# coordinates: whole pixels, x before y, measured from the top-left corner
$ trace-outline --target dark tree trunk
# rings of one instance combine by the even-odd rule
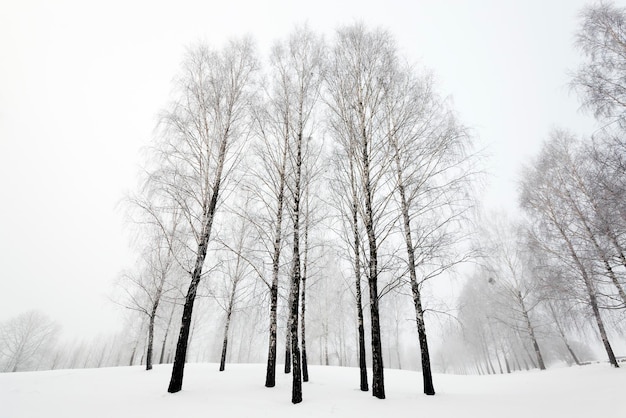
[[[420,346],[424,393],[428,395],[434,395],[435,393],[432,376],[429,351],[423,311],[421,299],[421,294],[417,278],[415,260],[415,252],[412,239],[409,211],[409,204],[405,195],[404,182],[398,147],[395,147],[395,159],[397,167],[398,185],[398,190],[400,195],[403,220],[403,224],[407,254],[410,280],[415,311],[418,336]]]
[[[301,270],[299,233],[300,235],[300,204],[302,157],[302,131],[300,128],[297,140],[297,151],[295,163],[295,181],[294,194],[293,217],[293,248],[292,271],[292,279],[290,297],[290,331],[292,358],[292,403],[296,404],[302,402],[302,379],[301,360],[298,333],[298,322],[300,292]]]
[[[287,374],[291,373],[291,367],[292,363],[291,356],[292,352],[291,347],[291,318],[287,322],[286,332],[285,347],[285,356],[284,369],[284,373]],[[289,309],[291,310],[292,303],[290,298]]]
[[[153,366],[152,363],[153,352],[154,334],[154,326],[157,308],[158,308],[158,302],[155,302],[153,305],[151,313],[150,312],[148,331],[148,344],[146,356],[146,370],[151,370]]]
[[[225,371],[225,366],[227,353],[228,341],[228,336],[235,298],[236,293],[236,289],[238,280],[236,279],[234,280],[228,304],[226,315],[224,330],[224,335],[221,356],[219,371]]]
[[[182,389],[183,377],[192,318],[193,309],[199,283],[201,279],[203,267],[211,234],[212,226],[216,210],[225,159],[227,142],[227,136],[221,140],[215,179],[210,200],[203,214],[203,221],[202,230],[198,247],[196,259],[185,301],[181,323],[181,327],[176,349],[171,377],[168,389],[168,393],[176,393]]]
[[[308,252],[308,206],[307,208],[306,218],[304,228],[304,252],[303,269],[301,279],[302,286],[301,293],[301,357],[302,379],[305,383],[309,381],[306,348],[306,324],[305,320],[306,304],[306,284],[307,274]],[[307,190],[307,203],[308,201],[308,188]]]
[[[284,147],[282,157],[280,179],[277,201],[276,222],[276,226],[274,236],[274,243],[272,263],[272,282],[270,290],[270,319],[269,342],[265,387],[275,387],[275,382],[277,351],[277,317],[278,295],[278,283],[280,260],[282,236],[282,227],[284,200],[287,154],[289,133],[285,131],[284,138]]]
[[[434,395],[435,391],[433,383],[431,365],[426,331],[425,329],[424,314],[421,303],[421,297],[420,299],[419,289],[417,289],[417,297],[414,292],[414,301],[416,312],[418,335],[420,346],[424,393],[427,395]],[[418,288],[417,282],[414,287]]]
[[[273,282],[270,292],[270,296],[271,300],[270,305],[270,327],[269,344],[265,386],[268,387],[275,387],[276,360],[277,356],[277,301],[278,291],[277,280],[275,285]],[[277,279],[278,275],[274,275]]]
[[[361,152],[363,172],[363,188],[365,204],[364,224],[368,238],[369,254],[369,271],[368,278],[370,301],[371,327],[372,361],[373,376],[372,387],[372,395],[380,399],[385,399],[384,380],[384,372],[382,347],[379,314],[378,279],[378,264],[377,241],[374,227],[373,212],[373,194],[370,175],[369,136],[362,126],[362,147]],[[365,112],[362,108],[360,112]],[[364,116],[360,119],[365,120]]]
[[[220,362],[219,371],[224,371],[225,369],[226,357],[227,355],[228,337],[229,319],[227,319],[224,330],[224,336]]]
[[[358,352],[360,375],[360,391],[369,391],[367,375],[367,369],[363,310],[362,303],[361,274],[360,247],[360,240],[358,228],[358,195],[356,187],[356,180],[354,174],[354,162],[350,158],[350,177],[352,192],[352,199],[351,216],[353,237],[354,255],[354,264],[353,264],[355,279],[355,286],[356,292],[355,296],[357,309],[358,333]]]
[[[182,389],[183,376],[186,359],[187,349],[194,303],[202,269],[202,264],[204,261],[204,255],[206,255],[206,247],[204,247],[202,252],[204,253],[202,257],[198,253],[198,259],[196,263],[196,267],[192,275],[192,279],[189,287],[184,305],[180,331],[175,353],[172,373],[168,389],[168,393],[176,393]]]

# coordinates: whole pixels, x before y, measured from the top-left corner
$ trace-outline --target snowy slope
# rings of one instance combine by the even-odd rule
[[[380,400],[358,390],[358,369],[314,366],[310,368],[311,381],[303,385],[304,403],[297,405],[290,404],[290,377],[279,373],[276,389],[264,388],[264,365],[227,365],[227,371],[219,373],[215,364],[187,364],[183,391],[176,394],[166,393],[171,365],[158,366],[149,373],[140,367],[34,372],[0,374],[0,418],[61,417],[65,418],[110,417],[188,418],[199,417],[342,417],[377,418],[418,416],[426,418],[455,417],[508,417],[626,417],[626,368],[616,370],[605,364],[490,376],[435,375],[437,395],[431,398],[421,394],[421,373],[385,369],[387,400]]]

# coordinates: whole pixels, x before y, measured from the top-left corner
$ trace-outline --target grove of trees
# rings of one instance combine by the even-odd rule
[[[310,364],[355,366],[355,385],[379,399],[385,399],[384,366],[421,370],[425,395],[436,394],[433,371],[489,374],[536,368],[542,370],[560,362],[579,365],[597,359],[597,346],[611,365],[619,368],[626,318],[626,10],[604,2],[583,9],[575,42],[582,56],[581,66],[571,73],[571,86],[599,126],[589,138],[560,128],[548,134],[539,152],[519,173],[519,213],[486,212],[478,200],[482,159],[467,128],[454,111],[451,100],[439,92],[432,73],[405,60],[389,31],[358,23],[338,28],[330,41],[304,25],[273,45],[267,58],[260,56],[252,38],[234,39],[219,47],[199,43],[188,48],[173,86],[171,101],[163,107],[138,189],[126,201],[138,256],[135,266],[120,273],[116,302],[127,309],[125,332],[91,342],[57,343],[58,327],[41,313],[30,312],[4,322],[0,328],[0,365],[3,371],[143,364],[149,371],[154,364],[173,363],[168,393],[182,390],[186,361],[212,361],[226,374],[229,362],[265,362],[264,386],[275,387],[278,364],[292,377],[291,402],[298,403],[305,399]],[[442,301],[451,308],[443,312],[436,284],[460,276],[459,298]],[[443,335],[434,348],[432,335]]]

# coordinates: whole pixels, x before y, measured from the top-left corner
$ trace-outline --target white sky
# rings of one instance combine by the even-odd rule
[[[0,321],[28,309],[39,308],[62,323],[69,334],[90,336],[117,327],[118,310],[106,299],[118,271],[130,265],[131,257],[121,209],[115,208],[125,191],[134,188],[141,158],[139,149],[149,141],[159,109],[167,102],[172,77],[176,74],[185,46],[202,39],[217,45],[232,35],[253,34],[263,49],[277,38],[287,35],[295,24],[304,22],[331,38],[334,27],[360,20],[372,26],[383,25],[394,33],[402,50],[412,61],[418,60],[436,73],[442,94],[451,94],[462,119],[471,128],[492,157],[489,168],[493,175],[484,203],[489,207],[515,208],[515,179],[522,161],[535,152],[552,127],[564,127],[578,133],[592,133],[593,121],[579,112],[577,98],[567,89],[567,70],[575,68],[579,56],[572,43],[579,9],[587,2],[580,0],[374,1],[209,1],[163,1],[5,0],[0,7]]]

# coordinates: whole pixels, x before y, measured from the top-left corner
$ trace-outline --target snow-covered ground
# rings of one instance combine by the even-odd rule
[[[385,369],[386,400],[379,400],[358,390],[358,369],[314,366],[310,370],[311,381],[303,386],[304,402],[296,406],[290,403],[290,376],[279,373],[276,388],[264,388],[264,365],[227,365],[226,372],[218,372],[216,364],[187,364],[183,391],[176,394],[166,393],[171,365],[158,366],[148,373],[140,367],[70,370],[0,374],[0,417],[13,418],[61,417],[65,418],[126,417],[168,418],[219,417],[359,417],[422,417],[426,418],[459,417],[470,418],[513,417],[626,417],[626,367],[616,370],[605,364],[517,373],[509,375],[480,376],[435,375],[437,395],[429,398],[421,393],[421,373]]]

